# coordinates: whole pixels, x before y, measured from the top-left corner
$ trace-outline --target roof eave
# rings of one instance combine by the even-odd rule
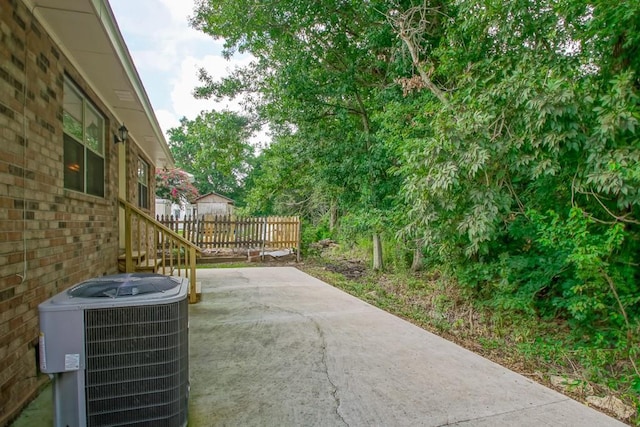
[[[72,64],[100,98],[117,120],[126,125],[130,132],[130,136],[157,167],[174,167],[174,160],[141,80],[119,28],[112,10],[107,0],[23,0],[25,4]],[[95,43],[98,49],[86,49],[87,43]],[[131,94],[127,99],[120,97],[120,93]]]

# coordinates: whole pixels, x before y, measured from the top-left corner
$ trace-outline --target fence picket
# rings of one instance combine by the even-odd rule
[[[186,216],[182,221],[178,217],[161,215],[155,216],[158,221],[177,233],[182,232],[183,237],[204,249],[229,248],[244,248],[269,249],[296,248],[299,252],[300,230],[300,218],[295,216],[247,217],[236,217],[229,215],[221,215]]]

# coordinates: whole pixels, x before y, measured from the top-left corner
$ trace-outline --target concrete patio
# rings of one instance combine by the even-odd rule
[[[624,424],[396,317],[369,305],[291,267],[260,267],[256,268],[197,270],[204,297],[200,303],[190,306],[190,426],[536,426],[620,426]],[[51,426],[51,400],[45,391],[23,414],[14,426]]]

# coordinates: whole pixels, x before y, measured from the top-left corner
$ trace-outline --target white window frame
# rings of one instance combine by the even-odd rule
[[[139,157],[138,159],[137,174],[137,178],[138,206],[143,209],[150,209],[150,197],[149,193],[150,183],[150,166],[148,162],[143,159]],[[141,187],[144,187],[144,191],[142,191]]]
[[[65,76],[63,88],[63,117],[64,149],[64,188],[98,197],[105,198],[106,170],[106,158],[105,117],[85,95],[72,80]],[[64,108],[67,96],[72,96],[80,102],[79,108],[81,117],[76,118]],[[97,128],[92,132],[87,132],[87,123],[91,115],[98,120]],[[81,156],[74,156],[70,149],[75,144],[81,146]],[[81,126],[81,131],[70,128],[73,124]],[[100,165],[97,171],[91,166]],[[82,175],[72,175],[78,173]],[[71,94],[67,95],[70,90]],[[78,154],[79,150],[74,154]]]

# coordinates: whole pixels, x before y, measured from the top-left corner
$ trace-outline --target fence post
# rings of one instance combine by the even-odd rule
[[[297,243],[296,262],[300,263],[301,259],[301,222],[300,217],[296,217],[297,221]]]
[[[264,217],[263,228],[263,235],[261,249],[260,257],[261,261],[264,261],[264,253],[266,244],[267,236],[268,221],[268,217]]]

